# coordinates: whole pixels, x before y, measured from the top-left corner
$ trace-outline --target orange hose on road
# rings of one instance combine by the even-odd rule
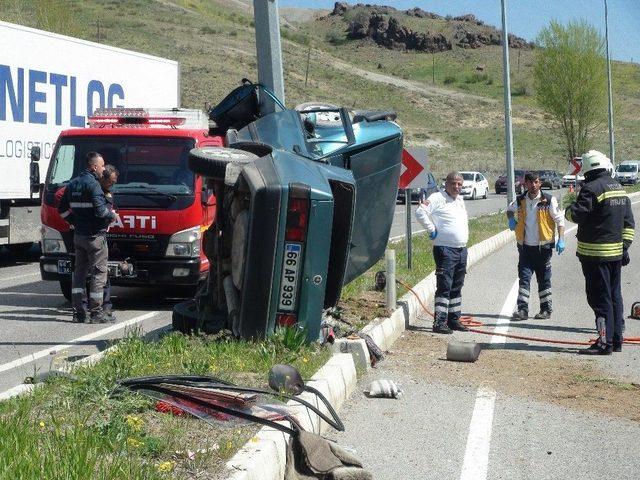
[[[492,331],[481,330],[469,327],[469,331],[476,333],[487,335],[493,335],[502,336],[508,338],[554,344],[574,345],[581,346],[587,346],[592,344],[597,340],[583,341],[559,340],[546,338],[526,336],[522,335],[503,333]],[[396,282],[412,293],[416,298],[426,313],[435,318],[434,313],[429,310],[419,296],[411,286],[400,280],[396,279]],[[472,316],[463,316],[460,317],[460,322],[464,325],[468,327],[484,326],[483,322],[475,320]],[[623,340],[623,343],[629,345],[636,345],[640,346],[640,337],[628,337]]]

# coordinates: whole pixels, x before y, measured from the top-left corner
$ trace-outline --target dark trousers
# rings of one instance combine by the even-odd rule
[[[435,315],[434,324],[451,324],[459,321],[461,313],[461,290],[463,286],[466,272],[467,258],[467,247],[458,248],[438,246],[433,246],[433,254],[436,265],[436,276],[437,286],[435,294]]]
[[[606,341],[609,346],[614,342],[621,342],[623,338],[623,302],[621,290],[621,261],[598,262],[581,261],[585,281],[587,300],[596,317],[605,318]]]
[[[110,299],[110,288],[111,290],[110,278],[108,275],[103,291],[103,298],[102,305],[103,311],[108,312],[112,312],[112,303]],[[82,299],[82,303],[85,314],[88,314],[88,302],[87,298],[89,294],[90,282],[87,282],[87,297]]]
[[[102,312],[103,292],[108,276],[108,249],[105,235],[86,236],[75,234],[74,239],[75,259],[74,270],[72,278],[72,303],[77,313],[83,311],[83,300],[86,301],[86,287],[87,277],[90,276],[89,303],[89,309],[92,315],[96,315]]]
[[[538,286],[538,292],[541,311],[552,311],[551,282],[551,258],[553,250],[552,244],[538,246],[518,245],[519,259],[518,264],[519,290],[517,300],[517,310],[522,310],[528,313],[529,307],[530,285],[532,276],[535,273]]]

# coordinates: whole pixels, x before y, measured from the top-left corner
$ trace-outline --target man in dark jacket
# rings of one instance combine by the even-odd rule
[[[70,181],[60,201],[58,210],[63,218],[73,218],[74,233],[75,263],[72,281],[72,299],[74,310],[74,321],[83,322],[87,319],[82,306],[87,276],[91,272],[89,299],[90,321],[94,323],[105,323],[109,320],[102,310],[103,292],[108,273],[108,253],[106,239],[106,230],[110,223],[118,218],[116,213],[109,209],[106,198],[98,179],[102,177],[105,166],[103,157],[98,152],[88,152],[87,157],[86,170]]]
[[[605,155],[592,149],[581,157],[585,180],[576,201],[566,209],[565,215],[566,219],[578,224],[577,238],[578,240],[577,255],[581,263],[586,285],[587,300],[596,317],[596,327],[599,336],[596,342],[579,353],[593,355],[606,355],[621,351],[623,340],[623,302],[621,290],[621,267],[629,263],[628,249],[634,238],[634,221],[630,199],[617,181],[612,179],[608,169],[612,163]]]

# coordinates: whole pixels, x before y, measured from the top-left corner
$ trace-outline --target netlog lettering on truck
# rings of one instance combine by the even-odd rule
[[[40,260],[42,279],[59,281],[62,292],[69,299],[71,295],[71,272],[73,268],[73,233],[57,212],[57,200],[70,179],[81,173],[86,167],[86,154],[91,151],[99,152],[107,163],[115,166],[119,172],[118,182],[111,189],[119,218],[106,233],[109,251],[109,268],[112,284],[136,286],[163,285],[195,287],[207,274],[209,263],[201,248],[202,232],[212,224],[215,214],[215,198],[200,176],[194,174],[187,166],[190,149],[200,146],[222,146],[223,138],[209,134],[208,120],[203,111],[182,109],[116,109],[98,109],[89,119],[88,128],[63,130],[56,143],[45,182],[42,206],[42,256]]]
[[[0,50],[0,169],[5,173],[0,180],[0,245],[7,244],[12,248],[21,249],[40,239],[40,204],[44,178],[53,152],[56,139],[63,129],[85,127],[88,118],[97,108],[111,108],[142,105],[154,108],[173,108],[179,106],[179,66],[177,62],[0,21],[0,36],[2,43]]]

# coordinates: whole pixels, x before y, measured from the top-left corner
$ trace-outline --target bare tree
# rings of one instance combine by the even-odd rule
[[[552,20],[549,26],[541,31],[537,40],[538,46],[534,70],[534,78],[537,100],[541,107],[554,117],[560,127],[560,131],[566,143],[567,155],[571,158],[578,156],[590,149],[594,132],[602,123],[606,116],[607,106],[606,85],[606,68],[603,38],[594,27],[583,21],[569,23],[566,27]]]

